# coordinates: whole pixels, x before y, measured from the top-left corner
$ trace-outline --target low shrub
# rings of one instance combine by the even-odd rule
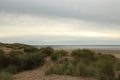
[[[10,61],[10,65],[14,65],[19,67],[19,68],[23,66],[24,61],[25,57],[25,55],[18,51],[11,51],[9,55],[9,61],[10,59],[9,63]]]
[[[41,48],[40,51],[42,53],[46,56],[50,56],[54,53],[54,49],[50,47],[45,47],[47,48]]]
[[[97,71],[96,76],[97,79],[100,80],[115,80],[115,75],[114,64],[113,64],[110,62],[106,60],[100,60],[92,63],[91,64],[95,69]]]
[[[54,71],[53,66],[49,66],[45,71],[45,75],[49,75],[54,73]]]
[[[4,64],[5,58],[4,51],[0,49],[0,69],[2,69],[3,68],[5,63]]]
[[[51,60],[53,61],[57,61],[58,59],[58,55],[55,53],[51,55]]]
[[[7,67],[2,70],[3,72],[7,72],[11,74],[15,74],[19,71],[18,70],[16,66],[9,66]]]
[[[77,75],[84,77],[91,77],[96,76],[97,73],[95,68],[94,67],[89,65],[89,66],[82,62],[81,62],[77,64],[77,71],[78,71]]]
[[[18,73],[19,71],[32,69],[36,67],[44,64],[44,55],[40,52],[31,53],[27,54],[21,54],[20,52],[16,53],[18,52],[11,52],[9,55],[10,65],[16,66],[17,68]]]
[[[23,48],[25,53],[33,53],[38,51],[38,49],[34,47],[30,46],[26,46]]]
[[[0,49],[0,54],[4,54],[4,51]]]
[[[100,60],[106,60],[110,62],[111,63],[116,64],[114,63],[118,62],[116,57],[110,54],[100,54],[102,55],[97,55],[97,59]]]
[[[107,65],[105,66],[101,69],[100,68],[100,72],[98,78],[100,80],[115,80],[115,76],[113,68],[110,64],[110,66]]]
[[[40,66],[44,64],[44,57],[45,56],[41,55],[41,53],[36,53],[32,54],[26,55],[24,63],[24,69],[30,69],[34,68],[38,66]]]
[[[65,75],[76,76],[77,75],[76,72],[77,71],[75,66],[71,63],[70,62],[67,66],[66,64],[66,70],[64,72]]]
[[[95,54],[91,51],[86,49],[81,50],[79,49],[72,51],[71,56],[76,57],[81,57],[85,58],[86,57],[90,57],[94,55]]]
[[[68,56],[68,52],[64,50],[57,50],[56,49],[55,54],[57,54],[58,57]]]
[[[115,80],[115,70],[114,70],[115,68],[114,67],[116,63],[117,59],[117,57],[116,59],[113,55],[107,54],[96,54],[88,50],[82,50],[78,49],[80,50],[76,50],[72,52],[71,56],[75,57],[74,58],[74,59],[70,61],[71,60],[66,60],[66,61],[64,60],[56,63],[52,66],[46,70],[46,74],[51,74],[66,75],[76,76],[89,77],[94,77],[98,79],[99,80]]]
[[[53,74],[64,75],[65,71],[67,67],[65,64],[59,64],[61,63],[54,65],[51,66],[45,71],[46,75]]]
[[[0,74],[0,80],[13,80],[13,78],[11,74],[9,73],[3,72],[1,73]]]
[[[64,57],[68,55],[68,52],[64,50],[57,50],[52,54],[51,55],[51,60],[53,61],[57,61],[58,59],[59,58]]]
[[[120,80],[120,73],[117,74],[117,79],[115,80]]]
[[[120,60],[119,58],[117,62],[116,60],[115,69],[116,71],[120,71]]]
[[[95,56],[94,52],[90,51],[91,50],[84,49],[82,50],[78,49],[73,51],[72,50],[71,56],[76,58],[77,59],[83,59],[81,58],[85,59],[86,57],[86,60],[91,61],[95,60],[94,54]]]
[[[85,65],[87,64],[80,62],[82,63],[78,63],[75,65],[70,61],[62,61],[64,62],[56,63],[57,64],[50,66],[46,71],[47,76],[49,74],[53,74],[64,75],[77,76],[84,76],[82,77],[94,76],[95,74],[95,69],[92,67],[88,67],[88,65]]]

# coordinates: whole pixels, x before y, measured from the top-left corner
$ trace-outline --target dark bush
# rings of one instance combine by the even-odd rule
[[[26,56],[24,64],[24,66],[25,64],[24,69],[30,69],[34,68],[38,66],[40,66],[44,64],[44,57],[45,56],[41,55],[41,53],[36,53],[27,55]]]
[[[77,76],[87,77],[91,77],[92,75],[92,77],[96,75],[95,69],[92,67],[88,67],[88,65],[87,65],[83,63],[82,63],[75,65],[72,63],[68,61],[66,61],[64,62],[55,64],[55,65],[49,67],[46,71],[46,75],[51,74],[64,75]]]
[[[76,59],[84,61],[87,65],[88,64],[91,62],[96,60],[95,53],[89,50],[85,49],[82,50],[78,49],[73,51],[72,50],[71,56],[75,58]]]
[[[51,56],[51,60],[53,61],[57,61],[58,59],[58,55],[55,53],[54,52]]]
[[[118,62],[116,57],[110,54],[102,54],[100,55],[99,55],[96,57],[98,61],[100,61],[105,60],[114,65],[114,63],[115,65],[117,61]]]
[[[7,72],[3,72],[1,73],[0,74],[0,80],[13,80],[13,78],[11,74]]]
[[[64,73],[66,75],[74,76],[78,76],[79,75],[77,70],[76,66],[71,63],[70,63],[65,66],[67,67]]]
[[[52,54],[51,55],[51,60],[53,61],[57,61],[59,59],[57,58],[61,58],[64,57],[68,55],[68,52],[64,50],[57,50]]]
[[[45,47],[47,48],[41,48],[40,51],[42,53],[46,56],[50,56],[54,53],[54,49],[50,47]]]
[[[0,54],[4,54],[4,51],[0,49]]]
[[[58,57],[68,56],[68,52],[64,50],[57,50],[56,49],[55,54],[57,54]]]
[[[71,56],[81,58],[89,58],[93,57],[94,53],[92,51],[85,49],[81,50],[80,49],[72,51]]]
[[[97,61],[90,64],[95,68],[97,72],[96,76],[98,79],[99,80],[114,80],[115,78],[115,73],[113,72],[115,72],[114,68],[114,64],[106,60],[101,60]]]
[[[38,49],[34,47],[30,46],[26,46],[23,48],[25,53],[33,53],[38,51]]]
[[[109,65],[107,64],[105,65],[100,68],[99,79],[100,80],[114,80],[115,78],[114,69],[112,65]]]
[[[120,71],[120,60],[119,58],[115,65],[115,69],[116,71]]]
[[[2,70],[3,72],[7,72],[11,74],[15,74],[19,71],[18,70],[16,66],[9,66],[7,67]]]
[[[32,69],[36,67],[44,64],[44,55],[40,52],[38,52],[26,54],[20,53],[22,52],[11,51],[9,55],[9,63],[10,61],[9,65],[12,65],[17,67],[17,71],[19,72],[19,71]]]
[[[23,55],[20,51],[11,51],[9,55],[10,63],[10,65],[14,65],[20,67],[23,65],[25,56],[24,57],[24,53]]]
[[[93,69],[89,67],[85,64],[83,63],[81,63],[77,65],[78,73],[79,71],[79,76],[86,77],[94,76],[95,72],[94,74],[94,71],[92,71]]]
[[[4,51],[2,50],[0,50],[0,69],[4,67],[4,62],[5,58]]]
[[[64,75],[65,71],[67,68],[68,67],[64,64],[58,63],[58,64],[50,66],[46,71],[46,73],[45,71],[46,75],[52,74],[63,75]]]
[[[117,79],[115,80],[120,80],[120,73],[117,74]]]

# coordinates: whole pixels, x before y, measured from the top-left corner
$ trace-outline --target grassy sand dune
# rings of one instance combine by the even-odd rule
[[[33,70],[27,71],[22,72],[15,75],[14,76],[14,80],[95,80],[97,79],[89,78],[76,77],[61,75],[54,75],[54,74],[46,76],[45,74],[45,70],[51,63],[52,65],[52,63],[50,59],[51,58],[47,58],[44,66],[38,68]]]
[[[8,79],[7,80],[11,79],[10,80],[119,80],[120,75],[120,50],[94,49],[74,49],[76,50],[70,49],[63,49],[65,50],[59,49],[54,49],[50,47],[44,47],[39,49],[35,47],[28,45],[20,44],[16,43],[18,44],[0,44],[0,79],[6,80],[6,77],[8,77]],[[11,77],[11,73],[13,75],[13,79]],[[5,76],[3,78],[2,75],[4,75]]]

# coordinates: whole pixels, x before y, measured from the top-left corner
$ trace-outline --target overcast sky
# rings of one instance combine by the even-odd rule
[[[69,0],[0,0],[0,42],[15,43],[24,43],[36,45],[120,45],[120,0]]]

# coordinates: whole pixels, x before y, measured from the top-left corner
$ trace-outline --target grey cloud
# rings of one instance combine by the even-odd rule
[[[102,23],[119,24],[120,22],[120,11],[119,9],[120,5],[120,0],[103,0],[105,1],[99,0],[0,0],[0,9],[1,13],[2,11],[14,13],[28,14],[37,15],[45,15],[54,16],[63,17],[79,19],[91,21],[96,21]]]

